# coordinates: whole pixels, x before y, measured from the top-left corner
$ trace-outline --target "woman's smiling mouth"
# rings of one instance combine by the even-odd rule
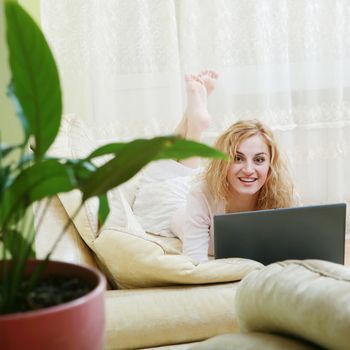
[[[258,179],[256,178],[247,178],[239,177],[239,180],[242,182],[247,183],[251,183],[256,181]]]

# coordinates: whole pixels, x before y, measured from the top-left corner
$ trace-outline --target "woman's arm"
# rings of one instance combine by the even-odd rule
[[[183,247],[183,254],[192,258],[197,263],[208,261],[209,236],[210,226],[212,225],[210,211],[206,198],[203,192],[197,189],[192,191],[188,194],[186,206],[179,215],[175,216],[172,221],[172,230],[182,239]]]

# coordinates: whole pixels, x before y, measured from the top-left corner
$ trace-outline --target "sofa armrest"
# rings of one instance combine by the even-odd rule
[[[69,217],[57,196],[54,196],[49,202],[43,201],[34,205],[34,210],[35,228],[36,232],[35,247],[37,258],[43,259],[52,247],[56,239],[61,233],[64,226],[68,221]],[[75,227],[72,223],[67,229],[59,244],[58,244],[51,257],[51,259],[95,267],[97,267],[92,252],[82,239]]]
[[[205,339],[219,334],[236,332],[238,328],[235,315],[234,300],[238,283],[198,286],[188,286],[137,289],[131,290],[115,290],[106,292],[106,343],[107,349],[129,349],[150,347],[191,342]]]

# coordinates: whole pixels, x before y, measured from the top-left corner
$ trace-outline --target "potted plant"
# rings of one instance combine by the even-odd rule
[[[55,139],[60,127],[62,107],[61,91],[58,73],[54,58],[40,29],[15,0],[5,0],[6,39],[9,52],[9,61],[12,78],[7,93],[14,103],[23,129],[24,141],[15,145],[1,145],[0,153],[0,340],[2,349],[103,349],[104,315],[103,295],[105,287],[105,280],[101,273],[86,267],[49,260],[52,250],[43,261],[35,260],[35,254],[32,247],[35,235],[31,219],[31,206],[34,202],[49,198],[59,193],[79,189],[83,194],[81,207],[87,199],[95,196],[99,197],[99,224],[103,224],[109,212],[106,192],[128,180],[150,161],[160,159],[181,159],[194,156],[209,157],[226,157],[222,153],[205,145],[171,136],[164,136],[151,139],[138,139],[128,143],[109,144],[97,149],[84,159],[63,159],[48,157],[46,153]],[[94,164],[94,158],[109,154],[112,158],[100,167]]]

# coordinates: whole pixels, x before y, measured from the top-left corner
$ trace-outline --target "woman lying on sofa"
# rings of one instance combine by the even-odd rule
[[[158,188],[161,181],[169,179],[168,185],[161,200],[161,209],[151,215],[152,201],[156,200],[154,196],[145,196],[141,201],[141,196],[136,195],[134,211],[146,231],[163,234],[155,231],[154,227],[161,221],[161,217],[165,217],[169,230],[165,230],[165,236],[175,235],[181,239],[183,246],[183,254],[190,256],[197,263],[208,261],[208,255],[213,255],[213,216],[219,214],[266,209],[290,207],[294,205],[293,186],[288,171],[282,159],[272,132],[258,120],[237,121],[227,129],[217,140],[214,147],[228,154],[231,160],[211,160],[204,171],[198,171],[200,159],[196,158],[187,159],[180,162],[170,161],[161,161],[151,164],[144,173],[139,193],[142,193],[142,186],[154,183]],[[204,71],[197,75],[189,75],[185,76],[187,95],[187,107],[183,118],[175,131],[176,134],[185,138],[200,141],[203,133],[209,126],[211,117],[207,109],[207,97],[214,89],[218,75],[212,71]],[[187,179],[198,174],[196,183],[192,183],[190,190],[185,184]],[[159,211],[165,211],[170,214],[165,216]]]

